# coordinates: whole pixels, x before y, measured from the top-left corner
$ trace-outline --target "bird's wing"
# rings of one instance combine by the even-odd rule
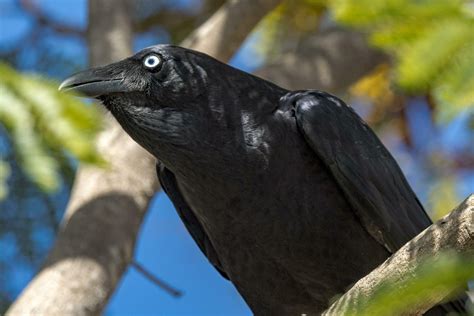
[[[177,185],[174,174],[160,163],[157,163],[157,172],[160,183],[165,192],[173,203],[181,219],[188,231],[204,254],[217,270],[224,278],[229,279],[222,266],[214,248],[204,229],[183,197]]]
[[[409,185],[395,160],[367,124],[349,107],[342,101],[333,96],[323,92],[315,91],[292,92],[283,98],[283,102],[289,102],[294,107],[297,124],[306,141],[331,172],[365,229],[380,243],[393,253],[425,228],[431,225],[431,221]]]

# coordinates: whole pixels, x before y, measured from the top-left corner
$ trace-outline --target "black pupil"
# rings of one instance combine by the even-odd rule
[[[148,58],[146,64],[147,62],[147,65],[152,67],[156,65],[157,63],[157,58],[153,56],[154,57],[150,57]]]

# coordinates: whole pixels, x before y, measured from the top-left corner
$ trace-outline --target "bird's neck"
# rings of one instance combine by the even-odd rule
[[[256,77],[248,77],[247,73],[247,80],[243,83],[232,87],[232,81],[224,79],[223,89],[217,90],[210,89],[207,94],[198,100],[191,100],[196,104],[189,104],[184,108],[172,107],[156,108],[136,106],[107,106],[127,133],[138,143],[163,163],[169,169],[183,178],[198,180],[206,176],[215,178],[213,183],[228,178],[240,171],[264,167],[265,159],[265,131],[267,122],[272,116],[273,111],[278,107],[280,97],[284,95],[287,91]],[[216,166],[223,166],[219,170]]]

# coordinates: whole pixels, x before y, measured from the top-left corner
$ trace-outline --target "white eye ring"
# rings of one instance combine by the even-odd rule
[[[144,59],[143,64],[146,68],[153,69],[160,65],[161,61],[160,57],[156,55],[152,54],[153,55],[149,55]]]

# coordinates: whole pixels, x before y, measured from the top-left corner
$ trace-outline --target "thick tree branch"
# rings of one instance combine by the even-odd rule
[[[449,214],[425,230],[400,249],[376,269],[360,280],[347,292],[334,303],[323,314],[324,316],[354,314],[357,305],[369,297],[373,297],[374,293],[383,282],[389,280],[394,287],[400,286],[408,279],[412,278],[416,270],[423,262],[427,258],[435,259],[441,254],[448,251],[453,251],[470,256],[474,254],[474,195],[471,195]],[[413,307],[403,315],[420,315],[439,303],[451,293],[440,291],[435,295]]]
[[[222,6],[217,12],[186,39],[183,41],[182,46],[191,48],[206,53],[223,61],[230,59],[235,52],[240,46],[248,34],[265,15],[279,4],[282,0],[231,0]],[[212,37],[213,40],[208,40]]]
[[[225,3],[225,0],[206,0],[201,5],[200,11],[197,15],[196,12],[190,12],[186,10],[179,10],[171,8],[167,9],[163,8],[152,13],[143,18],[140,18],[135,22],[134,27],[135,32],[145,32],[158,26],[166,30],[172,36],[172,40],[174,43],[182,40],[194,30],[198,26],[220,7]]]
[[[346,91],[347,87],[369,72],[382,62],[388,60],[387,56],[368,45],[365,36],[361,33],[339,27],[333,27],[321,31],[306,39],[294,50],[286,51],[255,72],[256,75],[266,78],[288,89],[294,90],[303,89],[317,89],[339,94]]]

